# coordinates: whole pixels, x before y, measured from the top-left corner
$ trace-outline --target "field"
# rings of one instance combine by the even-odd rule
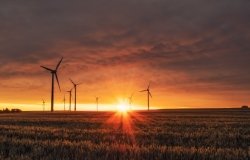
[[[235,109],[205,109],[201,110],[168,110],[144,112],[119,113],[113,112],[57,112],[53,113],[45,112],[27,112],[11,114],[0,114],[0,159],[68,159],[72,160],[77,159],[106,159],[110,160],[117,159],[137,159],[135,160],[152,159],[207,159],[230,159],[234,160],[239,159],[250,159],[250,111]]]

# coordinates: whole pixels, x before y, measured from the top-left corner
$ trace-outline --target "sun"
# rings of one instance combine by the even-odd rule
[[[117,108],[119,112],[127,112],[129,108],[129,107],[127,103],[122,103],[118,104]]]

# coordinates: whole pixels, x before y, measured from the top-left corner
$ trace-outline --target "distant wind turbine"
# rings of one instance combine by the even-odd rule
[[[132,93],[130,97],[128,97],[129,102],[130,110],[132,110],[132,102],[134,93]]]
[[[44,99],[42,99],[43,107],[43,111],[45,111],[45,103]]]
[[[56,77],[57,82],[60,92],[61,92],[59,81],[57,74],[58,69],[63,59],[63,56],[60,61],[58,63],[56,67],[56,69],[53,69],[55,70],[42,66],[41,67],[48,71],[50,71],[52,76],[52,80],[51,95],[51,112],[55,111],[54,110],[54,77]]]
[[[152,96],[150,90],[150,84],[149,82],[148,88],[144,90],[140,91],[141,92],[147,92],[148,104],[148,110],[149,112],[150,104],[150,96],[152,99]]]
[[[81,83],[76,84],[71,78],[70,80],[73,85],[73,86],[75,93],[75,102],[74,111],[76,111],[76,104],[77,96],[76,91],[77,93],[77,86],[81,84]]]
[[[96,97],[96,108],[98,113],[99,107],[98,109],[99,105],[99,97]]]
[[[64,106],[64,112],[65,110],[65,103],[66,99],[65,98],[65,93],[64,95],[64,100],[63,98]]]
[[[70,93],[69,94],[69,111],[71,111],[71,101],[72,97],[71,99],[72,95],[72,89],[66,92]]]

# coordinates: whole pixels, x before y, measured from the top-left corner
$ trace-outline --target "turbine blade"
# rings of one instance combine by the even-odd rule
[[[150,88],[151,82],[149,82],[148,86],[148,90]]]
[[[82,81],[81,83],[77,83],[76,85],[80,85],[84,83]]]
[[[140,90],[142,91],[138,91],[141,92],[146,92],[148,90]]]
[[[45,68],[44,69],[52,72],[53,70],[49,68],[42,66],[39,67]]]
[[[77,85],[73,82],[73,80],[69,78],[69,79],[73,85]]]
[[[150,97],[152,98],[151,92],[149,92]]]
[[[57,65],[56,68],[56,69],[57,71],[63,59],[63,56]]]
[[[61,92],[61,90],[59,80],[56,72],[55,74],[57,82],[60,92]]]

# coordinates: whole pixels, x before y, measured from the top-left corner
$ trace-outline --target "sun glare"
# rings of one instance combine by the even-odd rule
[[[118,103],[117,109],[118,107],[118,111],[123,112],[127,112],[128,108],[129,110],[128,104],[124,103],[120,103],[119,105]]]

